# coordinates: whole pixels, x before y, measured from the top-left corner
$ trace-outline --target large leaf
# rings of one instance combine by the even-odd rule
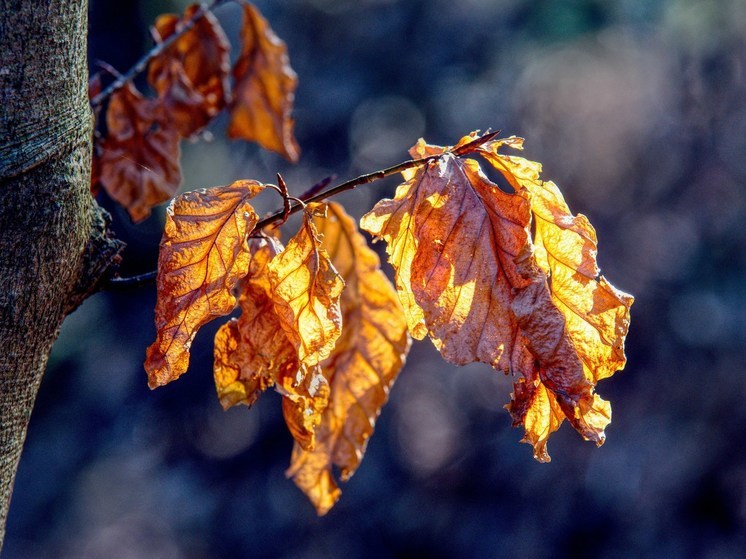
[[[396,280],[414,338],[423,337],[422,324],[445,359],[458,364],[482,361],[505,371],[510,370],[510,349],[516,334],[516,325],[510,310],[514,288],[526,283],[516,272],[513,260],[528,242],[529,206],[525,198],[504,193],[483,175],[475,161],[458,159],[449,153],[428,163],[400,186],[394,199],[381,201],[361,221],[361,226],[372,234],[386,239],[390,260],[396,271]]]
[[[566,417],[584,438],[602,444],[611,413],[610,406],[594,393],[595,382],[624,366],[623,340],[627,330],[631,297],[613,289],[603,277],[597,278],[595,232],[583,216],[572,216],[555,185],[538,180],[538,164],[498,154],[498,148],[506,144],[519,147],[514,138],[468,148],[475,134],[465,137],[453,148],[430,146],[421,141],[413,149],[413,156],[444,155],[405,175],[405,183],[398,188],[394,199],[380,201],[361,223],[371,233],[386,240],[389,259],[396,271],[397,286],[414,337],[422,337],[426,331],[446,360],[461,364],[480,360],[518,376],[510,409],[515,424],[522,424],[537,459],[547,461],[546,440]],[[507,194],[483,176],[474,159],[458,160],[451,152],[478,151],[504,174],[516,192]],[[537,226],[534,240],[530,237],[528,228],[532,214]]]
[[[141,221],[150,215],[152,207],[171,198],[177,190],[181,180],[179,161],[179,136],[166,117],[159,103],[144,98],[130,82],[112,95],[106,115],[107,136],[101,143],[99,162],[101,184],[110,196],[126,208],[134,221]]]
[[[523,140],[514,137],[489,143],[480,148],[480,152],[508,181],[516,190],[523,190],[529,194],[534,222],[535,263],[549,279],[551,302],[558,311],[557,321],[561,322],[576,358],[574,362],[590,385],[610,376],[625,366],[624,342],[629,326],[629,313],[633,297],[614,288],[599,272],[596,259],[597,241],[595,230],[584,215],[572,215],[557,185],[540,180],[541,165],[517,156],[501,154],[498,150],[504,146],[522,150]],[[592,402],[587,396],[575,398],[577,412],[565,414],[583,436],[598,443],[603,442],[603,429],[610,420],[611,410],[608,404],[595,395]],[[530,398],[537,393],[517,387],[510,409],[515,421],[520,421],[529,400],[535,416],[549,417],[556,414],[558,406],[567,409],[570,404],[561,390],[553,390],[558,396],[556,404],[549,398],[540,404]],[[526,426],[526,439],[534,445],[535,451],[542,460],[548,460],[545,447],[545,438],[538,435],[536,430]],[[545,373],[543,383],[554,382],[546,379],[552,375]],[[523,394],[527,401],[521,403],[519,394]],[[537,273],[532,271],[528,274],[536,277]]]
[[[265,187],[256,181],[241,180],[230,185],[188,192],[174,199],[168,208],[165,228],[160,248],[157,282],[158,297],[155,310],[156,340],[148,349],[145,364],[151,388],[159,386],[176,379],[187,370],[191,344],[199,328],[212,319],[229,313],[235,308],[236,300],[233,291],[239,280],[248,274],[250,255],[246,239],[259,219],[248,201]]]
[[[228,135],[233,138],[240,138],[259,143],[263,148],[280,153],[293,163],[299,159],[299,149],[293,134],[294,122],[291,115],[297,81],[297,76],[290,66],[286,46],[277,36],[256,8],[247,2],[243,6],[243,25],[241,30],[242,48],[241,53],[234,66],[233,75],[235,81]]]
[[[192,28],[185,32],[173,43],[151,61],[148,70],[148,81],[157,93],[167,115],[182,136],[189,137],[201,129],[224,108],[229,90],[228,78],[230,70],[229,43],[218,21],[212,13],[208,11],[194,23]],[[197,3],[186,8],[182,20],[175,14],[164,14],[158,17],[154,26],[157,39],[162,42],[181,30],[182,26],[189,22],[201,8]]]
[[[332,472],[333,465],[340,469],[342,480],[349,480],[359,465],[381,409],[387,399],[389,390],[402,366],[410,344],[406,321],[395,290],[381,270],[378,257],[369,247],[352,220],[338,204],[330,203],[327,218],[316,218],[315,223],[323,239],[322,244],[332,257],[332,262],[344,280],[346,285],[341,297],[341,306],[344,329],[332,353],[322,364],[331,387],[329,402],[316,429],[316,444],[313,451],[303,450],[299,444],[295,446],[288,474],[307,495],[320,514],[325,514],[339,498],[340,492]]]

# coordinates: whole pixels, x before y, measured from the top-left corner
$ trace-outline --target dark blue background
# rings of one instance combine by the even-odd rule
[[[274,393],[265,394],[254,408],[221,412],[211,380],[211,340],[217,325],[204,328],[197,337],[189,373],[169,386],[149,392],[141,362],[153,336],[154,287],[96,295],[67,320],[53,354],[32,420],[13,498],[4,557],[9,559],[419,557],[656,557],[729,558],[746,556],[746,365],[746,102],[746,4],[739,1],[549,0],[283,1],[257,3],[286,44],[300,80],[295,113],[302,158],[297,168],[246,143],[225,143],[223,118],[212,127],[215,141],[183,145],[184,189],[224,184],[241,177],[271,182],[280,170],[296,194],[331,173],[344,179],[400,162],[420,135],[432,143],[451,144],[475,128],[494,128],[526,137],[526,156],[544,162],[544,176],[559,183],[573,211],[587,214],[598,231],[602,272],[618,287],[635,295],[626,369],[597,387],[615,409],[606,444],[597,450],[565,425],[549,442],[552,464],[537,464],[502,407],[509,399],[510,380],[484,366],[456,368],[445,363],[427,342],[417,342],[384,410],[362,465],[335,508],[322,519],[284,474],[292,446]],[[150,45],[146,28],[158,13],[183,10],[184,2],[91,2],[90,56],[125,71]],[[104,197],[118,232],[128,242],[123,275],[154,269],[163,211],[137,227]],[[340,198],[357,217],[397,185],[392,179]],[[234,43],[239,19],[235,5],[217,11]]]

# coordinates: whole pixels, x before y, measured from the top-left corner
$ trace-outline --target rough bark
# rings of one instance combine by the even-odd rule
[[[0,550],[2,545],[11,493],[31,411],[50,351],[63,320],[93,289],[101,274],[116,258],[119,247],[105,234],[106,222],[89,193],[91,137],[91,121],[87,95],[87,0],[0,0]]]

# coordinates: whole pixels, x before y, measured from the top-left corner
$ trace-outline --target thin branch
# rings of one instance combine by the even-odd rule
[[[157,271],[151,271],[139,275],[127,277],[113,277],[102,283],[101,288],[103,290],[119,290],[140,287],[154,283],[157,275]]]
[[[337,185],[327,190],[308,197],[304,196],[297,198],[283,194],[284,202],[284,208],[258,221],[255,226],[252,234],[261,233],[261,229],[280,221],[286,220],[288,216],[300,211],[308,204],[321,201],[346,191],[352,190],[358,186],[371,183],[406,170],[422,166],[439,159],[446,155],[462,156],[475,151],[484,144],[494,139],[500,132],[488,132],[465,144],[445,152],[403,162],[388,168],[360,176]],[[144,285],[154,282],[157,273],[153,271],[136,276],[111,278],[102,285],[102,289],[116,290]],[[283,184],[284,188],[277,188],[281,192],[287,192],[287,187]],[[292,205],[288,205],[289,200],[296,200]],[[278,182],[285,183],[279,175]],[[313,185],[312,190],[316,189],[319,185]]]
[[[209,6],[201,5],[191,18],[187,21],[182,23],[180,29],[164,40],[158,43],[147,53],[134,64],[125,74],[121,75],[101,92],[91,99],[90,103],[92,107],[96,108],[114,93],[131,81],[139,74],[145,70],[149,62],[173,44],[187,32],[192,29],[197,22],[209,12],[213,11],[218,6],[230,0],[214,0]]]

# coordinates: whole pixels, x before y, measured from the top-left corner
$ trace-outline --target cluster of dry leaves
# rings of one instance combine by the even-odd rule
[[[170,41],[148,64],[147,81],[157,97],[145,98],[130,81],[111,96],[105,115],[106,133],[96,133],[93,163],[92,189],[94,193],[100,184],[111,197],[127,209],[133,221],[140,221],[149,216],[153,207],[173,197],[181,183],[180,140],[196,136],[224,109],[229,112],[228,136],[257,142],[266,149],[276,151],[295,163],[299,156],[299,149],[293,136],[293,121],[290,116],[298,79],[289,64],[286,47],[253,5],[243,2],[243,23],[241,29],[241,51],[231,70],[229,41],[215,16],[204,7],[197,4],[188,7],[182,18],[174,14],[162,14],[155,22],[153,34],[158,44]],[[93,100],[101,91],[100,79],[93,79],[89,93]]]
[[[152,388],[168,383],[187,371],[190,345],[200,326],[239,307],[242,314],[221,327],[216,336],[214,375],[222,406],[253,403],[262,391],[273,385],[282,396],[283,415],[296,443],[288,473],[323,515],[340,495],[332,467],[339,467],[343,481],[354,473],[413,338],[429,337],[446,360],[456,364],[483,362],[514,376],[514,392],[508,407],[515,426],[522,426],[538,460],[548,462],[547,439],[565,419],[586,439],[601,445],[611,414],[610,405],[593,392],[597,381],[622,368],[632,297],[613,288],[596,268],[596,233],[584,215],[572,215],[555,184],[539,179],[540,164],[499,152],[502,147],[521,149],[520,138],[488,140],[473,134],[451,147],[432,146],[420,141],[410,152],[419,162],[406,171],[394,199],[383,199],[361,220],[361,227],[385,243],[395,274],[395,287],[380,270],[378,259],[343,208],[335,203],[306,205],[301,229],[283,246],[276,234],[255,229],[259,219],[249,202],[260,190],[278,187],[245,180],[178,196],[169,207],[159,261],[156,341],[149,347],[145,364]],[[506,178],[514,192],[504,192],[484,175],[475,159],[462,157],[471,153],[479,155]]]
[[[219,328],[215,339],[214,374],[219,401],[226,408],[239,404],[251,405],[269,387],[281,393],[284,418],[295,442],[288,474],[323,515],[340,497],[336,469],[345,482],[359,465],[379,414],[414,339],[429,338],[447,361],[458,365],[481,361],[513,377],[513,393],[507,406],[516,427],[521,425],[538,461],[548,461],[547,440],[565,419],[586,439],[602,445],[611,414],[610,405],[595,393],[595,383],[625,366],[624,344],[633,297],[614,289],[598,271],[596,233],[584,215],[572,215],[555,183],[540,180],[541,165],[502,151],[522,148],[521,138],[474,133],[446,148],[419,141],[410,152],[413,160],[389,170],[402,171],[403,180],[393,199],[380,200],[359,224],[377,240],[383,238],[396,281],[392,285],[353,219],[336,203],[294,203],[304,213],[299,231],[283,245],[277,224],[292,208],[284,182],[278,186],[247,180],[178,195],[168,206],[157,275],[156,340],[148,349],[145,364],[151,388],[170,383],[188,370],[190,346],[202,325],[240,309],[240,314]],[[96,146],[101,184],[137,221],[149,215],[151,207],[173,195],[179,183],[178,148],[180,139],[199,133],[222,109],[230,110],[229,136],[251,139],[296,161],[298,154],[289,114],[296,82],[284,46],[251,4],[243,4],[242,50],[232,70],[234,84],[230,94],[227,40],[213,15],[194,5],[183,16],[161,15],[155,27],[159,41],[176,38],[150,61],[147,76],[158,98],[146,99],[129,83],[111,97],[106,116],[107,134]],[[269,188],[282,194],[285,209],[276,220],[260,220],[251,203],[254,196]],[[477,160],[476,155],[507,179],[512,191],[504,191],[484,175]]]

